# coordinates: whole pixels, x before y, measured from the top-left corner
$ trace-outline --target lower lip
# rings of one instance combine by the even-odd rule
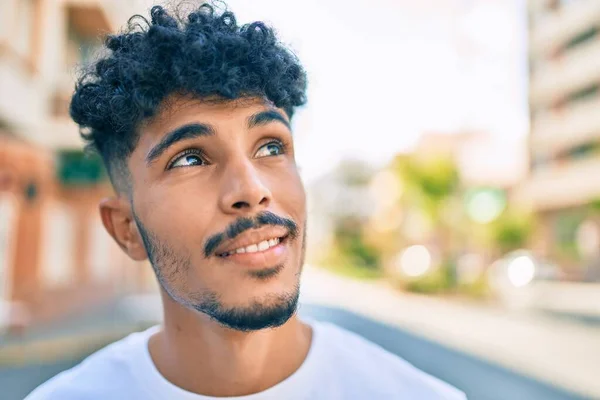
[[[284,261],[287,247],[287,238],[286,238],[275,246],[269,248],[263,251],[259,251],[251,253],[237,253],[224,257],[218,257],[222,260],[228,262],[233,262],[248,267],[260,268],[271,267],[280,264]]]

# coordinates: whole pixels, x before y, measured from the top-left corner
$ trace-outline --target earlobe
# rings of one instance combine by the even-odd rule
[[[131,209],[128,202],[121,198],[116,197],[112,197],[101,200],[99,208],[101,217],[104,226],[107,231],[113,238],[122,250],[129,255],[129,257],[136,261],[142,261],[147,259],[146,251],[140,234],[135,223]]]

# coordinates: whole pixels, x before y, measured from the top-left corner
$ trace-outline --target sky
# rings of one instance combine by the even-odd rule
[[[510,152],[511,146],[522,146],[528,130],[527,106],[525,6],[522,0],[360,0],[314,0],[292,1],[270,0],[227,0],[229,7],[236,15],[240,23],[262,20],[275,27],[281,40],[298,55],[309,76],[308,104],[296,114],[293,122],[297,159],[304,181],[309,183],[333,168],[344,158],[361,159],[377,166],[385,164],[396,152],[409,151],[423,132],[455,132],[467,130],[489,133]]]

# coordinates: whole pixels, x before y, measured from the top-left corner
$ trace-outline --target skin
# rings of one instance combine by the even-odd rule
[[[295,309],[303,260],[306,217],[305,193],[296,165],[289,120],[284,111],[260,99],[247,99],[228,102],[201,101],[180,96],[173,96],[166,100],[156,116],[142,124],[138,143],[128,161],[131,190],[101,202],[100,210],[104,226],[125,252],[134,260],[143,260],[149,257],[160,283],[164,312],[164,325],[149,341],[149,350],[156,367],[167,380],[188,391],[211,396],[239,396],[259,392],[273,386],[293,374],[306,358],[312,338],[311,328],[298,320]],[[295,237],[285,226],[268,224],[248,229],[229,240],[226,232],[241,221],[255,221],[255,217],[266,212],[291,222],[298,228]],[[156,146],[175,130],[190,124],[202,124],[211,128],[212,135],[193,135],[164,148],[162,153],[156,156]],[[275,236],[286,237],[279,245],[262,253],[244,254],[222,257],[219,253]],[[223,239],[213,252],[206,254],[207,243],[219,233]],[[261,116],[258,123],[250,124],[253,116]],[[231,319],[232,315],[243,316],[241,320]]]

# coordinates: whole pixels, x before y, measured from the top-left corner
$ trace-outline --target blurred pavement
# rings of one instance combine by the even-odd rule
[[[584,399],[557,388],[534,380],[459,351],[452,350],[423,338],[339,308],[304,304],[300,311],[303,316],[323,320],[327,320],[361,334],[391,351],[400,355],[419,368],[457,387],[466,392],[470,400],[491,400],[524,399],[563,400]],[[60,360],[49,363],[37,363],[9,369],[0,369],[0,385],[3,389],[3,400],[20,400],[37,385],[61,371],[74,365],[80,360],[80,356],[71,360]]]
[[[302,300],[311,303],[340,307],[352,312],[384,322],[405,331],[448,347],[500,365],[521,374],[594,398],[600,398],[600,326],[580,323],[531,313],[520,313],[455,299],[450,300],[408,293],[400,293],[385,282],[362,282],[339,277],[320,269],[307,267],[304,276]]]
[[[515,398],[538,399],[575,399],[574,391],[585,398],[600,398],[600,383],[595,379],[600,363],[599,328],[531,315],[515,315],[504,311],[466,303],[397,292],[384,283],[362,282],[341,278],[319,269],[307,267],[303,279],[300,315],[331,321],[358,333],[403,357],[418,367],[464,390],[471,399],[499,399]],[[39,383],[74,364],[86,354],[133,331],[154,324],[161,316],[160,298],[154,295],[128,297],[90,312],[85,317],[59,323],[42,331],[30,332],[25,338],[0,341],[0,387],[4,388],[3,400],[19,399]]]

